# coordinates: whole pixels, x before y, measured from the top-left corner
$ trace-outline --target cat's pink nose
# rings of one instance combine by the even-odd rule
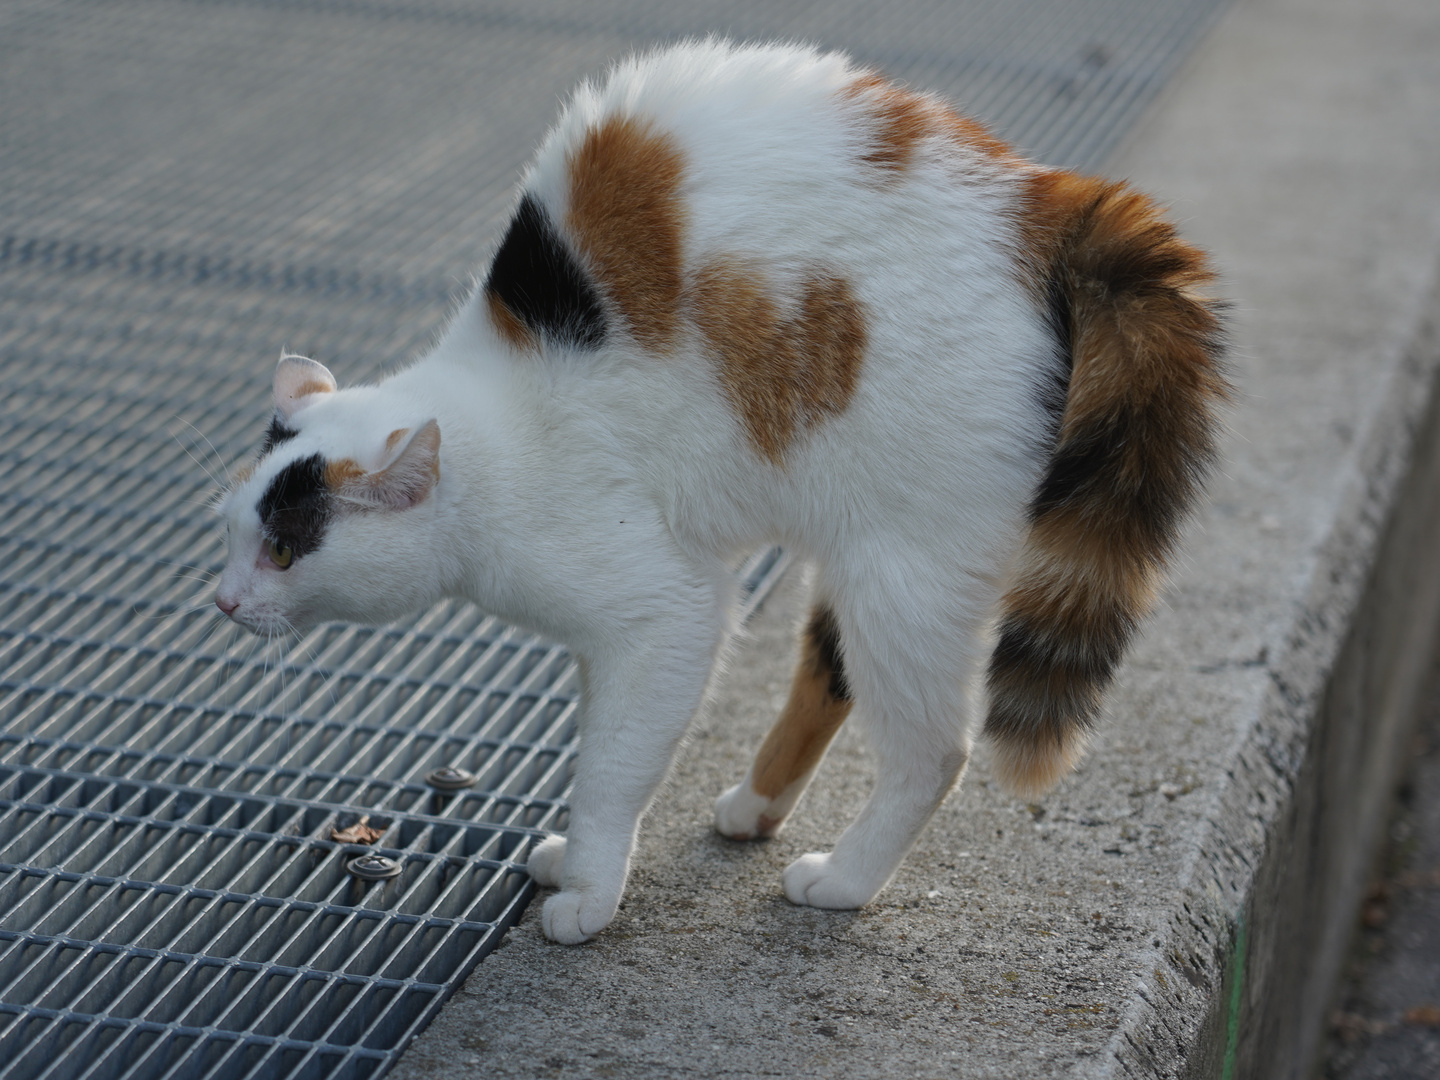
[[[218,608],[227,616],[233,616],[234,611],[239,607],[239,601],[227,603],[225,599],[217,595],[215,602]]]

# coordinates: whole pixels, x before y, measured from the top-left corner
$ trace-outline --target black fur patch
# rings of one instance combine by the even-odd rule
[[[1009,673],[1021,675],[1026,682],[1042,681],[1046,673],[1058,671],[1079,684],[1107,684],[1121,659],[1126,645],[1134,629],[1133,620],[1120,616],[1105,620],[1103,628],[1089,627],[1082,639],[1057,643],[1050,641],[1024,618],[1013,615],[1002,621],[1000,637],[991,659],[990,674],[992,682]]]
[[[325,459],[318,453],[290,463],[276,475],[260,500],[257,508],[264,532],[280,547],[289,547],[296,558],[316,550],[323,541],[330,508],[330,494],[325,482]]]
[[[276,446],[295,437],[299,434],[296,430],[289,428],[277,413],[272,418],[264,438],[260,452],[262,456],[269,453]]]
[[[991,699],[984,729],[988,736],[1029,741],[1046,738],[1062,742],[1069,729],[1091,730],[1098,714],[1102,695],[1112,680],[1134,626],[1134,620],[1122,617],[1109,623],[1108,633],[1087,635],[1085,639],[1054,642],[1024,619],[1013,615],[1003,621],[999,640],[990,661],[987,678]]]
[[[851,690],[845,675],[838,623],[832,610],[827,607],[817,607],[813,614],[805,632],[814,651],[816,662],[822,673],[828,673],[829,679],[827,691],[830,697],[838,701],[851,701]]]
[[[485,285],[530,330],[563,345],[594,349],[602,344],[606,334],[606,321],[598,292],[551,223],[543,208],[528,194],[522,200],[493,262]]]
[[[1058,437],[1067,401],[1074,360],[1073,354],[1071,306],[1068,291],[1057,273],[1051,276],[1047,287],[1046,306],[1046,322],[1058,345],[1059,365],[1043,374],[1036,396],[1049,421],[1045,442],[1047,449],[1052,446]]]
[[[1031,505],[1032,518],[1038,518],[1046,513],[1083,498],[1094,489],[1105,489],[1120,465],[1126,449],[1127,428],[1126,417],[1108,417],[1106,422],[1092,422],[1056,446],[1049,466]]]
[[[1117,540],[1123,535],[1153,555],[1163,555],[1174,544],[1182,518],[1213,458],[1212,439],[1205,416],[1125,405],[1115,408],[1109,415],[1096,417],[1058,444],[1029,510],[1032,520],[1065,507],[1083,507],[1086,513],[1113,531]]]

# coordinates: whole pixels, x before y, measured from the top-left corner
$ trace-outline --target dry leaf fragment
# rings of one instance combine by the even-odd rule
[[[1389,907],[1390,893],[1389,883],[1381,881],[1372,885],[1362,905],[1361,912],[1361,923],[1369,929],[1382,929],[1388,921],[1390,913]]]
[[[1399,874],[1395,879],[1395,884],[1402,888],[1417,888],[1421,889],[1440,888],[1440,865],[1427,870],[1412,870]]]
[[[1358,1014],[1344,1011],[1334,1011],[1329,1018],[1332,1029],[1347,1045],[1364,1036],[1374,1036],[1386,1034],[1393,1027],[1393,1023],[1368,1018]]]
[[[330,837],[334,842],[370,845],[383,835],[384,830],[367,825],[370,815],[362,815],[356,823],[343,829],[332,828]]]
[[[1404,1022],[1410,1025],[1440,1028],[1440,1008],[1433,1004],[1425,1004],[1409,1009],[1403,1016]]]

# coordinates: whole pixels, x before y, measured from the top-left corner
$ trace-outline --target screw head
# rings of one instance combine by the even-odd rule
[[[395,860],[376,854],[364,854],[350,860],[346,865],[347,872],[362,881],[375,881],[384,880],[398,876],[402,869],[401,864]]]
[[[431,771],[424,779],[427,784],[439,791],[445,792],[458,791],[473,786],[477,781],[477,777],[472,773],[466,770],[448,766],[444,766]]]

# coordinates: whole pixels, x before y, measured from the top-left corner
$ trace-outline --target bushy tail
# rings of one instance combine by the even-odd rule
[[[1214,454],[1218,406],[1230,393],[1221,362],[1222,332],[1216,304],[1199,293],[1213,278],[1203,253],[1181,241],[1150,199],[1124,186],[1062,172],[1036,172],[1029,180],[1023,223],[1024,255],[1072,364],[1056,445],[1030,509],[1030,528],[1001,607],[999,639],[987,673],[990,702],[985,731],[996,747],[998,777],[1006,788],[1027,797],[1046,791],[1075,765],[1094,725],[1103,693],[1137,626],[1151,608],[1181,523],[1196,497]]]

